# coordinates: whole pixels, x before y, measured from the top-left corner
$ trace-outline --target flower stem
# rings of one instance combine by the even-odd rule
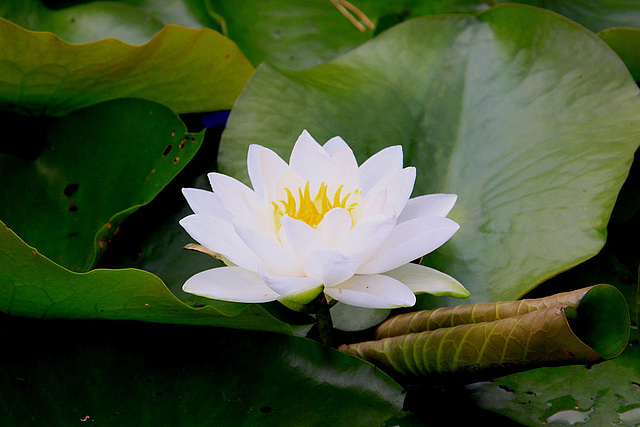
[[[317,299],[308,304],[309,313],[316,315],[318,337],[320,342],[330,347],[334,347],[334,330],[330,310],[331,306],[327,301],[323,293]]]

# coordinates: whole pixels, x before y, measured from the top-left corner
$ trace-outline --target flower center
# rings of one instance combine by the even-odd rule
[[[322,182],[315,197],[311,197],[310,190],[310,181],[306,181],[304,188],[300,187],[297,190],[297,199],[289,188],[285,187],[284,190],[287,195],[287,199],[277,202],[271,201],[274,208],[274,217],[278,230],[281,225],[281,219],[283,215],[287,214],[290,218],[300,220],[315,228],[322,220],[325,214],[334,208],[338,207],[346,209],[350,212],[359,204],[355,201],[349,202],[353,194],[358,194],[361,189],[356,189],[353,193],[349,192],[344,195],[341,194],[344,186],[340,185],[336,190],[333,197],[329,197],[327,184]]]

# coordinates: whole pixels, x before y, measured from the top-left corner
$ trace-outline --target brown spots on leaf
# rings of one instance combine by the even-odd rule
[[[162,155],[163,158],[167,156],[171,151],[173,147],[173,145],[172,144],[168,144],[164,151]]]
[[[77,212],[78,208],[75,202],[76,201],[71,201],[71,203],[68,208],[69,211],[72,212]]]
[[[146,179],[149,179],[156,171],[155,167],[154,170],[153,168],[147,176]]]
[[[172,164],[177,164],[179,161],[180,160],[179,157],[175,157],[172,162],[174,163]]]

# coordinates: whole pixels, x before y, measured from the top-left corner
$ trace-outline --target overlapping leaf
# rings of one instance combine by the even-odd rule
[[[629,334],[629,317],[624,297],[611,285],[598,285],[593,287],[540,299],[510,302],[486,303],[405,314],[389,319],[378,327],[376,334],[377,340],[345,345],[341,349],[371,362],[403,377],[428,379],[429,375],[446,374],[459,374],[467,380],[473,375],[494,375],[498,372],[530,369],[537,366],[567,364],[590,364],[615,357],[625,349]]]
[[[17,145],[30,147],[35,153],[35,159],[26,159],[7,154],[0,154],[0,176],[6,187],[0,195],[0,219],[4,222],[26,241],[52,260],[73,270],[85,271],[93,267],[123,219],[137,208],[150,201],[170,182],[195,154],[201,145],[203,134],[188,133],[183,122],[171,110],[154,102],[128,99],[111,101],[82,109],[49,123],[32,121],[32,125],[45,127],[32,135],[24,137]],[[4,145],[17,141],[4,141]]]
[[[221,32],[235,42],[255,66],[265,61],[284,68],[300,69],[326,62],[356,47],[383,30],[407,19],[433,14],[474,13],[495,4],[495,0],[407,0],[390,2],[382,0],[369,1],[313,0],[281,0],[264,2],[237,0],[233,2],[204,0],[177,0],[169,2],[160,2],[152,0],[129,0],[90,2],[52,10],[44,6],[40,0],[30,0],[4,6],[4,14],[0,3],[0,15],[30,29],[51,31],[70,42],[85,42],[110,37],[137,44],[147,41],[161,24],[175,24],[193,28],[209,27]]]
[[[640,4],[634,0],[517,0],[511,1],[499,0],[500,3],[520,3],[548,9],[563,15],[595,32],[614,27],[640,27]]]
[[[148,99],[166,105],[177,113],[198,112],[229,109],[242,89],[254,69],[234,43],[213,30],[207,29],[196,30],[170,25],[165,27],[148,42],[140,46],[132,46],[115,39],[107,39],[87,44],[71,44],[50,33],[42,33],[26,30],[0,17],[0,109],[36,115],[61,116],[71,111],[96,103],[119,98],[131,97]]]
[[[93,270],[87,273],[74,273],[54,263],[26,244],[1,222],[0,225],[0,312],[15,316],[31,317],[48,319],[61,318],[73,319],[88,318],[137,320],[152,322],[220,326],[281,332],[290,334],[294,332],[291,326],[275,319],[258,305],[225,305],[218,307],[207,306],[200,308],[193,308],[179,301],[166,287],[159,278],[146,271],[134,269],[109,270],[105,269]]]
[[[242,332],[219,329],[182,326],[139,324],[135,322],[51,321],[0,318],[0,339],[9,350],[0,353],[0,397],[11,404],[0,407],[2,426],[69,425],[166,426],[254,425],[267,426],[299,425],[312,426],[341,425],[378,425],[401,410],[405,392],[386,375],[368,364],[306,339],[275,334]]]
[[[632,344],[616,359],[591,366],[572,366],[536,369],[500,378],[493,381],[474,384],[468,387],[468,391],[472,398],[472,404],[477,404],[483,409],[497,412],[528,426],[544,424],[555,425],[581,425],[596,426],[611,425],[634,426],[640,421],[640,396],[638,392],[638,378],[640,374],[640,354],[636,345]]]
[[[518,5],[501,5],[475,17],[438,16],[406,21],[332,63],[301,71],[281,71],[261,65],[237,103],[221,142],[219,162],[222,171],[246,180],[245,157],[249,143],[263,144],[286,156],[301,129],[307,129],[321,141],[340,134],[354,149],[360,162],[387,145],[403,144],[406,164],[416,165],[418,172],[415,194],[448,192],[460,195],[450,217],[462,225],[460,231],[425,262],[459,279],[471,292],[471,302],[516,299],[544,280],[593,256],[604,245],[607,222],[640,140],[640,101],[637,88],[617,56],[592,33],[550,12]]]

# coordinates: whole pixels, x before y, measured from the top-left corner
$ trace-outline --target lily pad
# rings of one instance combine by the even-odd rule
[[[415,1],[407,0],[390,2],[385,0],[348,2],[356,9],[347,8],[347,2],[323,0],[309,0],[302,2],[294,0],[281,0],[265,2],[257,2],[249,0],[229,2],[215,0],[210,2],[211,9],[221,20],[227,29],[229,37],[237,43],[254,65],[266,62],[286,69],[302,69],[323,63],[349,51],[370,39],[379,32],[401,21],[419,16],[442,13],[473,13],[487,8],[495,2],[478,0]]]
[[[148,42],[154,34],[162,29],[163,23],[138,8],[123,3],[103,1],[76,5],[58,10],[52,10],[39,0],[24,0],[19,2],[4,2],[0,6],[0,16],[16,24],[33,31],[43,31],[52,32],[64,40],[71,43],[85,43],[113,37],[127,43],[136,45]]]
[[[428,193],[456,193],[459,198],[449,217],[462,226],[453,239],[422,261],[456,278],[471,292],[470,303],[516,299],[548,278],[595,255],[605,243],[607,222],[640,140],[640,101],[638,89],[620,58],[589,30],[548,11],[520,5],[500,5],[476,16],[431,16],[400,24],[331,63],[300,71],[281,71],[267,65],[260,66],[236,104],[222,138],[219,159],[220,170],[248,182],[245,163],[248,146],[254,142],[272,148],[282,157],[288,156],[298,134],[305,128],[320,141],[339,135],[350,144],[360,162],[388,145],[403,144],[405,164],[416,166],[418,173],[413,196]]]
[[[609,285],[599,285],[575,291],[558,294],[544,298],[510,302],[484,303],[422,311],[395,316],[381,324],[376,331],[377,340],[344,345],[339,349],[369,361],[401,377],[425,381],[438,374],[457,375],[466,381],[481,376],[492,378],[502,373],[526,370],[536,367],[569,364],[591,364],[616,357],[626,348],[629,335],[629,315],[623,295],[614,287]]]
[[[113,99],[131,97],[147,99],[166,105],[177,113],[200,112],[229,109],[253,72],[253,68],[234,43],[213,30],[207,29],[198,30],[169,25],[157,33],[149,42],[139,46],[133,46],[115,39],[106,39],[92,43],[71,44],[50,33],[29,31],[0,17],[0,39],[4,41],[0,53],[0,109],[33,115],[60,116],[89,105]]]
[[[202,141],[203,134],[189,133],[180,118],[168,108],[150,101],[128,99],[111,101],[76,111],[49,124],[42,141],[33,141],[27,136],[17,143],[43,145],[41,153],[33,160],[0,153],[0,176],[6,188],[0,195],[0,218],[26,241],[55,262],[77,271],[85,271],[93,267],[123,219],[142,205],[152,200],[177,174],[196,153]],[[37,129],[42,124],[36,121],[30,125]]]
[[[259,305],[253,304],[194,308],[178,300],[157,276],[143,270],[131,269],[121,269],[115,270],[99,269],[84,273],[72,272],[54,263],[26,244],[1,222],[0,224],[0,311],[13,316],[49,319],[85,319],[89,318],[134,320],[150,322],[201,325],[272,331],[290,334],[296,332],[304,334],[307,329],[295,330],[289,325],[274,318]]]
[[[134,322],[60,321],[7,318],[0,318],[0,337],[6,347],[0,356],[0,398],[13,404],[0,407],[2,426],[71,425],[149,426],[170,425],[180,426],[241,425],[277,426],[378,425],[401,410],[405,394],[401,387],[373,366],[306,339],[275,334],[244,332],[188,326],[142,324]]]
[[[601,31],[608,28],[625,26],[626,27],[640,27],[640,4],[634,0],[515,0],[508,3],[520,3],[548,9],[555,12],[563,15],[579,23],[594,32]],[[497,0],[501,3],[506,3],[507,1],[501,0]]]
[[[614,425],[633,426],[640,422],[640,389],[638,381],[640,374],[640,356],[637,345],[633,344],[626,349],[624,353],[615,359],[592,366],[573,366],[537,369],[467,386],[468,391],[477,405],[484,409],[497,412],[525,425],[580,425],[584,424],[593,426]]]
[[[176,24],[192,28],[212,28],[231,38],[255,65],[265,61],[280,67],[292,69],[300,69],[326,62],[356,47],[380,32],[404,20],[432,14],[475,13],[495,4],[495,0],[407,0],[390,2],[383,0],[367,1],[355,0],[351,2],[324,0],[281,0],[262,2],[239,0],[232,2],[213,0],[177,0],[160,2],[152,0],[120,0],[129,7],[113,2],[93,2],[52,11],[40,5],[38,0],[29,0],[28,4],[16,3],[7,19],[13,16],[30,29],[46,29],[72,41],[85,41],[99,30],[105,35],[136,42],[145,38],[155,23]],[[76,18],[72,26],[67,22],[72,17]],[[113,21],[113,25],[104,25],[108,20]],[[78,15],[83,17],[82,22],[77,19]]]

